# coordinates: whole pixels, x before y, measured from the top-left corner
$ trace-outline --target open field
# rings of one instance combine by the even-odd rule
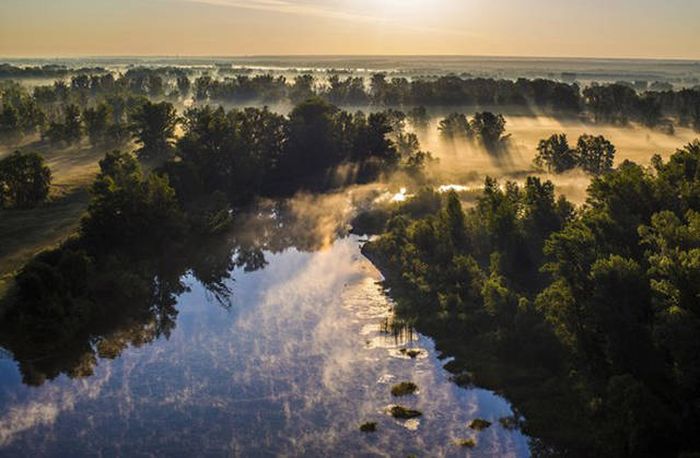
[[[35,143],[21,146],[22,151],[35,151],[43,155],[52,171],[53,179],[50,201],[34,209],[22,210],[0,210],[0,295],[7,289],[15,272],[35,254],[58,244],[72,234],[78,226],[81,216],[87,205],[89,198],[88,188],[98,170],[98,162],[103,153],[87,148],[80,147],[65,149],[51,149]],[[13,149],[0,150],[0,158]]]

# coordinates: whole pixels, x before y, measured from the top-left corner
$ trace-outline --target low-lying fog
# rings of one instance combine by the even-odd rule
[[[440,161],[435,170],[437,180],[443,184],[455,184],[480,187],[485,176],[501,177],[518,181],[524,180],[525,176],[535,174],[551,180],[557,185],[557,190],[577,203],[583,202],[590,177],[581,171],[574,171],[560,175],[552,175],[537,171],[533,165],[538,143],[556,133],[566,133],[570,146],[575,147],[578,137],[583,134],[603,135],[617,147],[615,165],[629,159],[643,165],[648,165],[652,156],[658,154],[665,158],[700,135],[689,128],[677,128],[674,135],[636,125],[621,127],[606,125],[589,124],[574,120],[564,120],[543,116],[506,116],[506,134],[510,134],[509,152],[494,158],[481,148],[467,142],[443,139],[438,130],[439,118],[432,118],[428,128],[416,131],[423,150],[429,151]]]

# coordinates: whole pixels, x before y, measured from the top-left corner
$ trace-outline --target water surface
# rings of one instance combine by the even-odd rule
[[[70,377],[64,373],[37,386],[26,386],[11,354],[0,354],[0,456],[42,456],[336,456],[529,456],[527,439],[521,432],[504,429],[497,420],[513,413],[507,401],[492,392],[477,388],[463,389],[452,383],[429,338],[415,334],[397,338],[384,332],[382,324],[391,314],[392,305],[378,283],[382,277],[360,253],[360,239],[346,236],[316,251],[301,251],[293,246],[275,253],[265,252],[265,269],[234,268],[225,286],[233,293],[226,305],[192,274],[182,278],[188,290],[177,298],[175,328],[155,339],[115,352],[112,359],[100,357],[90,363],[92,369]],[[398,421],[387,414],[387,408],[396,402],[424,413],[418,420]],[[413,381],[420,387],[417,395],[398,399],[390,396],[391,385],[403,381]],[[477,417],[494,422],[491,427],[481,432],[470,431],[467,424]],[[475,438],[477,446],[469,451],[454,444],[457,439]],[[360,433],[359,424],[369,421],[378,423],[377,433]],[[413,360],[400,351],[408,347],[421,351]]]

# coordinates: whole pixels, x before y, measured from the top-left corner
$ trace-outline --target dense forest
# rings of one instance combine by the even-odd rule
[[[459,383],[481,385],[504,392],[523,414],[525,432],[542,439],[542,454],[586,456],[671,456],[700,449],[697,432],[700,427],[700,350],[698,336],[700,330],[700,146],[697,141],[675,152],[666,163],[657,155],[649,168],[626,161],[591,180],[586,204],[579,209],[555,193],[553,183],[530,176],[524,185],[487,179],[482,193],[467,211],[455,191],[444,197],[428,189],[388,212],[362,221],[384,222],[381,238],[365,245],[363,252],[384,271],[400,320],[434,337],[443,353],[457,358],[447,365]]]

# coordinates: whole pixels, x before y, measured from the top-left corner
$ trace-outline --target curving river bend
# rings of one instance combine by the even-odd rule
[[[339,238],[317,251],[301,251],[292,246],[276,253],[265,252],[266,268],[253,271],[239,267],[233,269],[225,285],[233,292],[230,307],[222,307],[211,292],[190,274],[182,280],[190,289],[178,297],[176,326],[169,335],[137,347],[131,346],[114,359],[99,358],[90,376],[70,378],[64,374],[37,387],[25,386],[12,355],[0,353],[0,456],[467,456],[529,456],[528,439],[520,431],[503,428],[497,419],[513,414],[507,401],[492,392],[478,388],[462,389],[452,382],[430,339],[417,333],[400,339],[383,332],[382,322],[391,316],[392,305],[379,284],[380,274],[360,253],[361,239],[354,236]],[[424,413],[418,420],[394,420],[386,409],[396,402]],[[417,395],[396,399],[389,393],[392,384],[411,380],[420,387]],[[476,417],[494,422],[492,426],[478,433],[467,426]],[[361,433],[358,426],[364,422],[377,422],[376,433]],[[455,440],[475,438],[474,449],[459,447]],[[421,350],[417,358],[410,358],[400,351],[406,348]]]

